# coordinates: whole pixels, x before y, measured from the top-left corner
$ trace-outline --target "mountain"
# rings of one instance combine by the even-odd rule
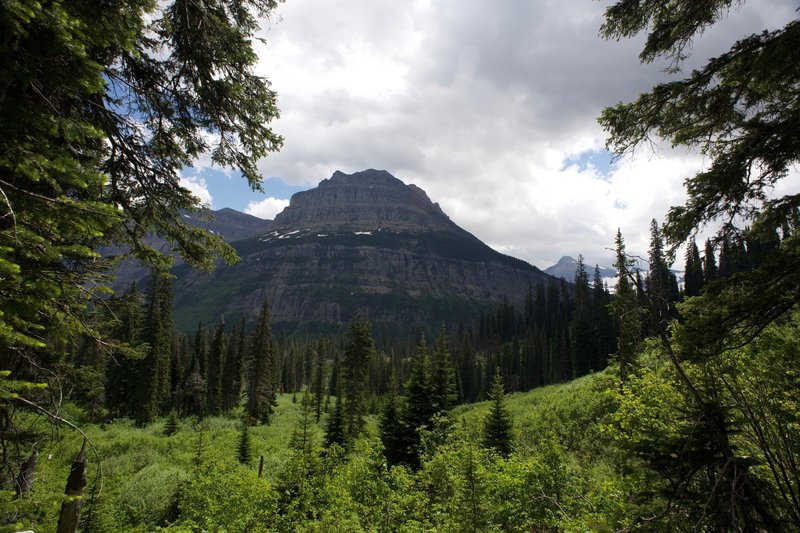
[[[190,224],[206,229],[215,234],[222,236],[226,242],[232,242],[262,234],[271,222],[228,208],[215,211],[210,209],[182,215]],[[142,282],[150,275],[150,268],[135,259],[124,259],[118,265],[115,274],[115,278],[111,284],[111,288],[118,292],[126,290],[132,281]],[[146,244],[165,254],[169,254],[173,248],[165,239],[152,235],[148,235],[145,239]],[[100,250],[101,254],[108,256],[121,254],[124,250],[114,247],[107,247]],[[180,257],[175,259],[180,263]]]
[[[337,328],[349,322],[354,311],[365,311],[373,322],[410,328],[435,327],[442,321],[474,320],[480,309],[506,298],[521,305],[529,285],[552,279],[532,265],[497,252],[454,223],[419,187],[405,184],[384,170],[368,170],[350,175],[338,171],[313,189],[294,194],[289,205],[256,236],[232,242],[242,261],[230,266],[222,266],[212,273],[195,272],[186,265],[175,266],[175,323],[182,329],[194,328],[198,322],[213,323],[223,315],[228,322],[254,316],[265,296],[271,304],[273,323],[291,330]]]
[[[563,278],[571,282],[574,280],[578,262],[577,260],[569,256],[562,256],[556,264],[549,267],[542,271],[557,278]],[[615,269],[601,266],[599,268],[602,279],[614,278],[618,275]],[[594,265],[585,264],[585,268],[591,282],[594,275]]]
[[[256,236],[264,232],[269,226],[270,222],[263,219],[228,208],[224,208],[216,211],[207,211],[189,215],[184,215],[194,224],[222,236],[227,242],[231,242]]]

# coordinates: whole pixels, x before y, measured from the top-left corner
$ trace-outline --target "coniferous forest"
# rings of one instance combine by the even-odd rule
[[[178,183],[179,171],[210,150],[216,163],[239,170],[255,191],[262,186],[256,163],[284,142],[268,125],[278,115],[275,92],[253,70],[257,59],[252,42],[260,19],[275,11],[276,1],[121,1],[98,9],[94,2],[5,2],[0,55],[0,524],[0,531],[627,531],[800,531],[800,196],[774,187],[795,175],[800,152],[800,23],[750,36],[680,80],[660,84],[634,101],[605,108],[600,117],[612,153],[631,153],[655,137],[700,150],[710,161],[704,170],[686,180],[686,202],[651,222],[647,258],[629,256],[622,231],[611,236],[619,275],[612,288],[580,258],[573,278],[530,285],[520,305],[505,298],[469,321],[419,325],[418,334],[404,339],[357,313],[341,334],[314,336],[273,331],[269,300],[242,321],[199,324],[190,332],[174,326],[172,258],[149,246],[148,234],[165,238],[191,267],[208,270],[236,259],[233,249],[216,235],[186,223],[180,214],[199,208],[197,199]],[[691,53],[691,41],[730,9],[730,1],[663,3],[618,2],[608,6],[600,34],[611,40],[645,34],[642,62],[664,57],[678,67]],[[115,265],[97,250],[120,245],[152,269],[148,282],[115,294],[106,287]]]

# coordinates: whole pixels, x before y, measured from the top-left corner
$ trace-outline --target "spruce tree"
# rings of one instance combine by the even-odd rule
[[[209,415],[215,416],[221,413],[223,401],[222,398],[222,388],[223,366],[227,353],[226,346],[225,323],[223,318],[216,327],[209,351],[208,362],[206,409]]]
[[[161,282],[163,277],[154,271],[148,293],[148,300],[147,313],[144,321],[143,338],[149,347],[145,357],[138,366],[136,377],[139,384],[137,390],[137,400],[134,413],[136,424],[141,426],[150,422],[159,414],[160,373],[164,371],[160,366],[165,357],[164,352],[165,325],[162,321]]]
[[[315,421],[319,423],[321,416],[324,392],[325,392],[324,381],[325,361],[327,349],[324,336],[319,341],[314,362],[314,371],[312,383],[312,391],[314,395]]]
[[[410,467],[415,468],[419,466],[421,447],[421,438],[420,431],[429,427],[432,420],[437,411],[434,403],[433,390],[429,366],[429,358],[424,336],[422,336],[412,360],[409,376],[405,386],[406,405],[402,424],[407,428]]]
[[[166,421],[164,431],[164,435],[168,437],[174,435],[179,430],[180,424],[178,417],[177,411],[174,409],[169,412],[168,417]]]
[[[374,342],[370,330],[370,324],[363,315],[355,315],[352,319],[348,342],[345,349],[343,366],[344,372],[344,405],[348,439],[355,440],[363,429],[366,410],[366,398],[368,370],[375,351]]]
[[[651,319],[658,323],[653,325],[653,332],[665,327],[672,318],[677,317],[674,305],[678,298],[677,282],[674,274],[670,271],[665,258],[663,239],[660,229],[656,220],[652,218],[650,231],[651,235],[650,247],[648,255],[649,268],[645,282],[646,294],[652,303],[656,316]]]
[[[172,277],[168,274],[160,274],[158,288],[160,295],[160,319],[161,323],[158,341],[160,345],[158,351],[158,402],[160,414],[168,413],[173,407],[171,389],[171,363],[173,354],[176,348],[173,315],[173,296]]]
[[[625,244],[620,230],[618,229],[615,241],[616,256],[615,267],[618,273],[618,279],[614,298],[611,303],[611,307],[617,322],[617,338],[616,357],[619,368],[619,374],[621,385],[627,380],[628,370],[633,362],[641,336],[643,310],[638,300],[637,291],[631,280],[632,276],[633,261],[626,256]]]
[[[502,377],[498,367],[495,373],[489,393],[490,410],[484,422],[482,442],[483,447],[494,450],[502,456],[507,457],[511,454],[513,448],[512,423],[511,415],[505,404],[505,395]]]
[[[397,393],[397,381],[396,374],[393,370],[391,375],[387,394],[384,399],[384,403],[381,413],[379,424],[380,437],[384,450],[384,455],[389,465],[405,464],[411,466],[412,462],[409,458],[409,430],[405,423],[402,398]]]
[[[265,297],[256,328],[253,334],[251,344],[251,365],[248,383],[248,394],[247,413],[252,423],[269,423],[275,399],[274,378],[274,350],[269,305]]]
[[[595,264],[592,292],[592,324],[595,337],[595,348],[592,355],[591,366],[591,371],[601,371],[607,366],[609,356],[615,350],[615,324],[609,310],[610,296],[601,275],[599,266]]]
[[[250,428],[248,423],[242,423],[239,434],[239,438],[237,446],[237,457],[240,464],[246,465],[250,465],[252,453],[251,444]]]
[[[450,353],[445,325],[442,324],[439,335],[436,340],[431,363],[432,400],[435,412],[440,413],[447,412],[454,404],[457,397],[456,393],[455,374],[454,365]]]
[[[121,298],[111,301],[109,305],[113,305],[112,309],[116,309],[120,324],[112,332],[112,336],[122,343],[115,352],[113,358],[109,360],[108,377],[105,389],[106,393],[106,400],[110,415],[119,417],[132,415],[138,395],[138,373],[144,353],[139,346],[140,340],[142,297],[134,281],[127,291]]]
[[[572,350],[571,348],[572,362],[571,369],[573,378],[588,373],[592,366],[593,355],[596,347],[596,340],[592,320],[592,308],[591,295],[588,275],[585,269],[582,255],[579,255],[574,280],[574,310],[572,315],[571,330]]]
[[[246,339],[244,335],[244,324],[241,333],[235,323],[229,338],[228,347],[223,367],[222,380],[222,410],[226,412],[230,411],[238,405],[240,400],[243,362],[243,357],[246,347]]]
[[[333,411],[330,414],[326,425],[325,440],[325,447],[328,448],[334,444],[336,444],[344,448],[348,448],[349,442],[344,407],[344,403],[341,396],[337,396]]]
[[[314,414],[314,403],[313,398],[308,390],[304,390],[300,402],[299,416],[290,440],[289,447],[292,452],[299,460],[303,479],[306,479],[313,475],[319,468],[317,449],[317,436],[315,424],[313,420]]]
[[[704,284],[703,267],[696,241],[692,239],[687,247],[686,254],[684,277],[684,293],[686,297],[698,296]]]
[[[195,335],[191,361],[186,374],[186,380],[183,388],[184,394],[184,412],[189,415],[202,416],[205,414],[207,389],[207,382],[205,373],[207,353],[206,331],[202,323],[198,323],[198,328]]]

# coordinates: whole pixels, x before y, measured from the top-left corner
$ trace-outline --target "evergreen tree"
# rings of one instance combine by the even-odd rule
[[[406,405],[402,424],[407,428],[409,461],[412,468],[417,468],[419,464],[421,448],[421,430],[429,428],[432,420],[437,411],[437,406],[434,402],[434,387],[431,381],[428,352],[424,337],[422,336],[411,363],[410,374],[405,386]]]
[[[800,25],[794,16],[781,28],[758,32],[735,41],[729,50],[691,69],[682,68],[691,51],[691,42],[739,4],[724,0],[677,0],[669,2],[617,2],[607,8],[602,34],[611,40],[646,33],[641,59],[648,62],[663,58],[670,61],[673,73],[690,72],[685,78],[673,76],[632,102],[605,109],[600,121],[610,133],[607,145],[617,153],[628,152],[659,137],[669,144],[692,147],[710,158],[704,168],[685,180],[687,196],[685,204],[671,208],[664,228],[670,247],[676,248],[702,229],[717,226],[715,241],[722,244],[741,235],[741,225],[760,226],[760,232],[775,231],[794,217],[800,198],[789,186],[784,195],[775,194],[778,182],[791,175],[800,157],[797,87],[800,82],[800,72],[796,67]],[[741,347],[800,303],[800,241],[782,242],[781,251],[755,270],[708,283],[700,295],[683,304],[680,321],[673,329],[677,344],[661,332],[660,341],[684,393],[693,402],[684,421],[704,453],[692,456],[703,462],[692,465],[691,474],[672,478],[671,502],[679,501],[682,495],[706,482],[703,507],[675,509],[687,513],[695,529],[734,530],[782,530],[785,526],[771,484],[757,482],[749,452],[743,457],[732,441],[739,422],[728,419],[720,390],[695,383],[683,365],[689,359],[701,368],[727,364],[729,349]],[[671,453],[684,453],[685,444]],[[712,281],[710,269],[706,270],[706,281]],[[730,266],[726,250],[724,270]]]
[[[385,396],[379,424],[380,437],[384,448],[384,454],[389,465],[405,464],[410,466],[411,462],[408,455],[410,444],[408,440],[409,431],[404,422],[404,418],[402,398],[397,395],[397,381],[395,372],[393,371],[389,382],[387,395]]]
[[[600,371],[607,366],[609,356],[615,349],[615,326],[614,321],[609,311],[610,296],[601,276],[599,266],[595,265],[592,292],[592,321],[595,340],[595,346],[591,362],[591,370]]]
[[[453,406],[456,399],[455,374],[453,362],[450,353],[445,325],[443,323],[441,329],[436,341],[431,364],[432,400],[435,412],[440,413],[447,412]]]
[[[168,437],[174,435],[179,430],[180,424],[178,417],[177,411],[173,409],[169,413],[165,426],[164,431],[164,435]]]
[[[241,332],[234,323],[229,339],[228,348],[226,354],[222,376],[222,410],[226,412],[232,410],[239,404],[241,392],[241,385],[244,354],[246,350],[246,339],[243,323]]]
[[[687,248],[684,278],[684,293],[687,297],[698,296],[704,284],[703,267],[696,241],[693,238]]]
[[[651,222],[651,239],[648,257],[649,267],[645,283],[646,293],[654,307],[656,315],[653,319],[659,323],[654,327],[654,331],[665,327],[668,321],[677,316],[674,304],[678,297],[677,281],[674,274],[670,271],[666,262],[663,245],[663,238],[657,222],[654,218]]]
[[[167,336],[165,332],[166,326],[162,320],[163,305],[161,301],[163,276],[154,271],[148,293],[148,303],[147,312],[144,323],[143,338],[149,347],[146,355],[139,366],[136,374],[139,385],[137,390],[138,394],[134,415],[137,425],[141,426],[150,422],[159,414],[161,383],[161,372],[168,372],[162,365],[164,361],[168,361],[168,354],[163,353],[170,347],[164,343]]]
[[[238,444],[237,445],[237,457],[240,464],[246,465],[250,465],[252,453],[250,431],[249,424],[243,423],[240,428]]]
[[[505,395],[502,377],[498,367],[495,374],[489,393],[490,410],[484,422],[482,442],[483,447],[494,450],[502,456],[507,457],[511,454],[513,447],[512,428],[513,424],[511,416],[505,404]]]
[[[323,398],[325,390],[324,383],[324,366],[327,352],[325,339],[323,336],[319,341],[314,362],[314,373],[312,383],[312,391],[314,395],[315,420],[318,424],[321,418]]]
[[[316,430],[313,419],[314,415],[313,396],[306,390],[304,390],[300,402],[299,416],[290,440],[289,448],[299,461],[300,472],[302,480],[306,480],[318,471],[319,465],[317,450],[317,437]]]
[[[313,418],[313,399],[309,391],[305,390],[300,401],[299,417],[296,424],[289,444],[290,456],[285,469],[275,487],[280,495],[280,506],[282,514],[290,516],[298,520],[308,519],[313,510],[312,505],[315,479],[321,469],[317,445],[317,438]]]
[[[158,285],[160,305],[161,324],[160,328],[158,358],[157,364],[158,370],[158,401],[160,414],[168,413],[172,409],[171,378],[172,357],[176,347],[173,317],[173,296],[172,277],[168,274],[161,274]]]
[[[571,329],[572,349],[572,377],[583,375],[589,372],[591,368],[593,357],[596,347],[596,340],[592,320],[592,309],[591,296],[588,275],[585,269],[582,255],[579,255],[574,280],[574,309],[572,317]]]
[[[375,349],[369,323],[363,315],[355,315],[352,320],[349,337],[344,356],[344,405],[348,439],[355,440],[363,430],[366,407],[367,374]]]
[[[186,380],[186,373],[191,361],[189,336],[185,335],[176,336],[176,345],[172,352],[170,375],[171,383],[170,387],[173,409],[182,413],[185,408],[184,388]]]
[[[195,336],[192,354],[192,358],[186,376],[186,381],[184,385],[184,399],[185,405],[184,412],[189,415],[202,416],[205,414],[207,387],[207,382],[205,374],[207,351],[206,331],[202,323],[199,323]]]
[[[611,306],[617,322],[617,342],[616,357],[619,368],[620,383],[624,384],[627,378],[628,370],[634,359],[641,336],[641,331],[643,312],[637,296],[637,289],[633,285],[631,281],[633,262],[626,254],[624,241],[619,228],[615,240],[616,257],[615,266],[618,273],[618,279],[615,294]]]
[[[55,357],[63,346],[82,335],[99,339],[104,346],[112,346],[108,334],[86,319],[86,308],[107,304],[101,277],[112,261],[97,254],[101,246],[113,245],[165,273],[173,260],[149,245],[148,233],[162,237],[190,265],[210,270],[220,256],[231,263],[236,253],[221,237],[186,223],[182,213],[200,209],[200,200],[180,184],[180,174],[199,157],[211,154],[216,164],[238,170],[256,190],[262,181],[255,163],[281,146],[281,138],[267,127],[277,114],[276,97],[267,80],[253,71],[258,58],[252,46],[260,17],[268,15],[277,5],[275,1],[258,0],[241,2],[171,2],[133,1],[102,3],[71,1],[43,2],[3,2],[0,29],[3,41],[0,65],[0,175],[3,179],[0,206],[0,368],[13,370],[12,378],[63,381],[64,362]],[[127,391],[130,404],[124,408],[118,398],[112,399],[113,408],[129,414],[134,410],[140,423],[153,418],[159,409],[169,357],[151,344],[147,362],[123,369],[138,386]],[[0,448],[9,449],[5,430],[0,436]]]
[[[221,413],[223,404],[222,395],[222,390],[223,364],[227,355],[224,317],[217,326],[212,341],[209,352],[208,361],[208,374],[207,385],[206,408],[209,415],[215,416]]]
[[[116,309],[119,320],[119,326],[112,330],[112,336],[121,342],[114,352],[114,357],[109,360],[108,377],[105,389],[107,406],[112,416],[131,416],[133,412],[138,393],[138,371],[145,354],[139,347],[141,320],[142,297],[134,281],[122,297],[111,302],[112,308]]]
[[[328,388],[328,395],[336,397],[342,395],[341,384],[341,376],[342,372],[341,365],[341,358],[338,349],[334,354]]]
[[[326,427],[325,443],[325,447],[328,448],[334,444],[340,445],[344,448],[348,448],[349,442],[344,407],[344,403],[340,395],[336,400],[334,409],[329,415]]]
[[[269,423],[275,400],[273,355],[274,349],[268,300],[264,299],[261,312],[250,344],[251,348],[251,365],[248,386],[248,394],[247,413],[252,423],[264,422]]]

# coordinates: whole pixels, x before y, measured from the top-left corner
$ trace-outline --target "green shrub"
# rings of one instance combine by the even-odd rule
[[[154,463],[141,470],[122,485],[116,498],[116,506],[123,514],[123,520],[131,525],[140,526],[156,526],[165,524],[176,517],[178,492],[181,486],[188,476],[184,470],[161,463]]]
[[[267,481],[258,478],[257,473],[248,468],[230,463],[224,465],[217,463],[208,463],[195,473],[194,477],[184,484],[180,498],[181,524],[194,523],[200,530],[254,533],[273,530],[273,525],[277,518],[278,496]]]

